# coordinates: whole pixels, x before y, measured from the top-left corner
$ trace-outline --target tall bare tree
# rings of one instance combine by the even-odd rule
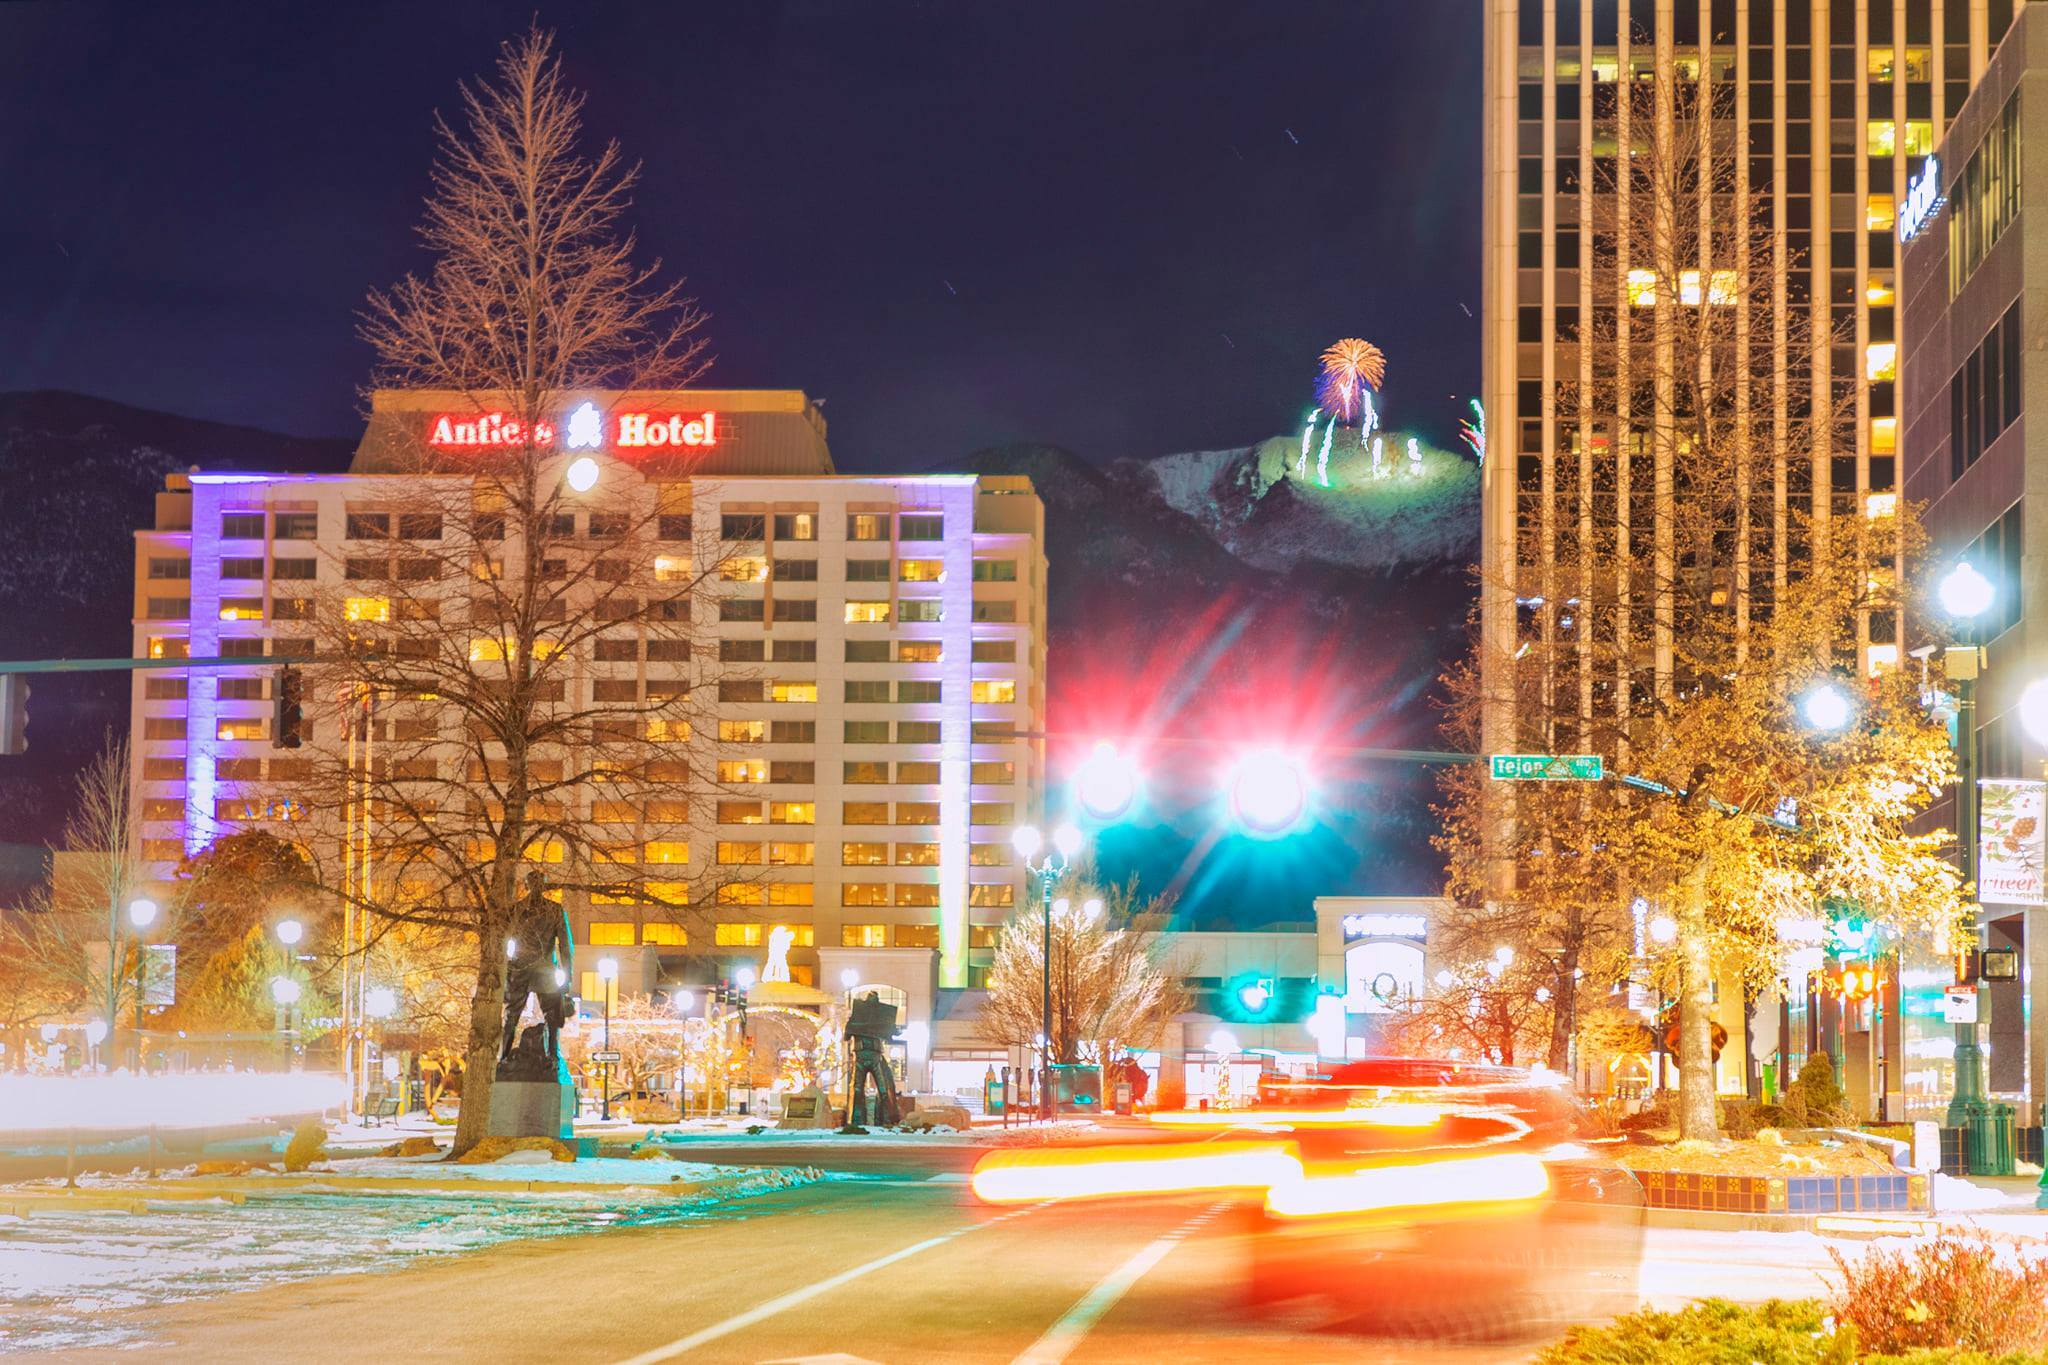
[[[1165,955],[1170,946],[1135,924],[1162,922],[1162,902],[1138,903],[1134,883],[1107,889],[1077,876],[1062,884],[1055,899],[1051,930],[1051,1058],[1056,1064],[1108,1063],[1125,1054],[1157,1046],[1169,1023],[1190,1006],[1178,975]],[[980,1025],[982,1036],[992,1042],[1032,1048],[1043,1031],[1045,928],[1040,910],[1020,911],[1004,924],[997,943]]]
[[[1588,944],[1618,948],[1628,900],[1648,895],[1678,923],[1674,950],[1657,961],[1681,1000],[1682,1125],[1689,1137],[1714,1131],[1709,997],[1715,972],[1774,981],[1787,944],[1780,923],[1822,915],[1825,902],[1855,900],[1906,930],[1948,924],[1960,902],[1935,838],[1911,836],[1908,825],[1948,780],[1945,740],[1896,671],[1868,681],[1855,676],[1871,638],[1897,640],[1906,571],[1920,540],[1910,508],[1833,500],[1831,458],[1853,428],[1848,386],[1828,374],[1828,301],[1811,299],[1770,197],[1751,184],[1728,86],[1682,68],[1665,42],[1651,80],[1620,82],[1613,103],[1616,155],[1582,164],[1592,182],[1579,320],[1562,355],[1553,440],[1523,481],[1542,512],[1519,525],[1523,627],[1509,657],[1488,660],[1493,704],[1513,713],[1502,738],[1527,751],[1601,753],[1624,783],[1504,794],[1469,772],[1450,779],[1445,842],[1455,888],[1482,905],[1477,921],[1521,933],[1515,946],[1565,966]],[[1838,736],[1815,735],[1796,711],[1800,694],[1836,675],[1862,711],[1856,725]]]
[[[570,487],[555,430],[571,403],[615,392],[683,389],[706,369],[701,313],[654,264],[642,265],[622,221],[639,172],[610,144],[592,156],[580,150],[581,96],[565,86],[550,36],[537,28],[504,46],[493,78],[463,87],[460,123],[436,122],[440,148],[421,234],[434,268],[369,297],[360,332],[376,354],[372,389],[429,390],[452,411],[492,425],[499,441],[454,467],[415,430],[386,430],[381,468],[403,473],[388,504],[352,509],[340,588],[304,604],[321,662],[307,673],[308,708],[321,735],[294,790],[319,794],[304,815],[343,835],[342,858],[322,871],[374,938],[391,924],[423,925],[471,936],[475,965],[456,1153],[483,1137],[502,1012],[507,925],[527,867],[541,866],[559,887],[611,899],[687,906],[701,897],[702,870],[687,864],[689,831],[710,819],[693,766],[703,752],[691,682],[700,646],[690,627],[692,589],[720,565],[716,539],[694,533],[685,468],[652,461],[591,491]]]

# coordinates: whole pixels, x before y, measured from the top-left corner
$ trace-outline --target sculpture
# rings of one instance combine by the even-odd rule
[[[789,948],[794,944],[795,932],[787,926],[777,925],[772,928],[769,938],[769,955],[761,975],[761,982],[766,983],[776,982],[789,983],[791,978],[787,957]]]
[[[538,998],[544,1022],[546,1074],[530,1078],[552,1080],[560,1059],[559,1034],[566,1015],[566,985],[573,963],[573,939],[565,910],[546,896],[546,877],[534,870],[527,877],[528,893],[514,907],[507,943],[508,958],[503,1033],[498,1069],[499,1078],[512,1079],[511,1070],[525,1071],[526,1065],[507,1065],[532,1061],[526,1049],[514,1050],[518,1026],[529,995]]]
[[[872,990],[854,1002],[842,1036],[853,1045],[853,1058],[849,1076],[847,1117],[849,1124],[858,1126],[868,1122],[891,1127],[901,1119],[894,1078],[885,1053],[885,1044],[898,1041],[896,1007],[882,1002]],[[872,1114],[867,1108],[865,1091],[870,1077],[876,1084]]]

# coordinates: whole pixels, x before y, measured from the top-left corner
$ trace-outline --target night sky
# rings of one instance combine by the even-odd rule
[[[717,386],[798,386],[825,400],[835,455],[845,469],[920,468],[1000,441],[1049,440],[1095,459],[1237,445],[1292,428],[1308,398],[1317,351],[1340,335],[1364,335],[1388,351],[1390,419],[1448,434],[1478,378],[1479,31],[1478,6],[1449,0],[1131,4],[842,3],[541,5],[575,83],[588,91],[587,133],[617,139],[647,170],[633,221],[648,251],[684,273],[711,320]],[[426,264],[412,237],[431,156],[430,119],[535,11],[531,2],[379,4],[8,4],[0,19],[0,389],[59,388],[303,435],[352,435],[368,355],[352,336],[364,289]]]

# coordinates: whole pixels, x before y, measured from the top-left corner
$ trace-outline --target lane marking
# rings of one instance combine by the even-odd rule
[[[1004,1214],[982,1223],[971,1224],[919,1242],[798,1289],[787,1292],[746,1311],[674,1341],[619,1361],[615,1365],[655,1365],[778,1315],[872,1273],[942,1245],[971,1232],[997,1225],[1037,1210],[1038,1205]]]
[[[1116,1303],[1185,1239],[1218,1217],[1227,1204],[1218,1203],[1145,1246],[1096,1284],[1079,1302],[1013,1361],[1012,1365],[1060,1365]]]

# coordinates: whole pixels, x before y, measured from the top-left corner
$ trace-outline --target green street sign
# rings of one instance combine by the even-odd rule
[[[1505,781],[1600,781],[1605,776],[1602,755],[1491,755],[1491,779]]]

